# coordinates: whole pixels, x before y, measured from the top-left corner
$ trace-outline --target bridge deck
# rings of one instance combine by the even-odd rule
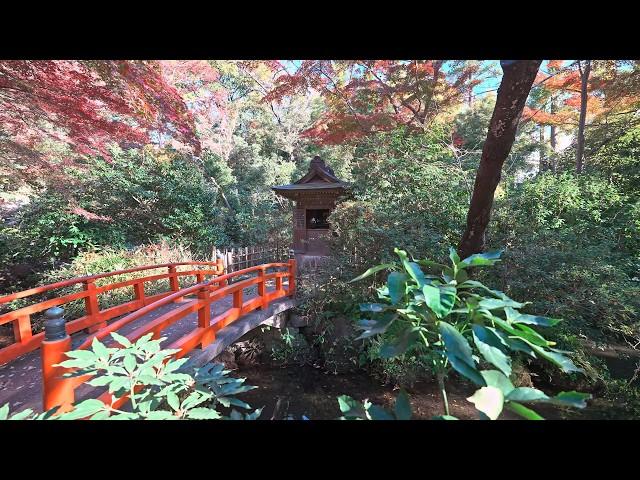
[[[42,374],[40,349],[38,349],[22,356],[7,364],[0,366],[0,406],[10,403],[10,411],[16,412],[28,408],[38,412],[42,411]],[[163,330],[162,337],[166,338],[161,345],[165,347],[181,337],[193,331],[197,326],[197,313],[192,313]],[[126,335],[143,325],[159,316],[194,300],[187,298],[181,301],[161,307],[119,329],[118,333]],[[232,307],[232,300],[229,296],[211,304],[211,319]],[[88,385],[82,385],[76,391],[76,402],[102,392],[103,388],[97,389]],[[74,348],[81,344],[89,335],[82,331],[72,335],[72,344]],[[254,285],[245,289],[243,295],[246,301],[257,296],[257,287]],[[267,292],[275,291],[275,281],[269,281],[266,288]],[[235,322],[218,331],[219,337],[228,329],[233,328]],[[196,349],[190,353],[187,357],[198,355],[202,350]],[[118,317],[108,322],[111,323],[122,317]],[[283,284],[288,284],[285,277]]]

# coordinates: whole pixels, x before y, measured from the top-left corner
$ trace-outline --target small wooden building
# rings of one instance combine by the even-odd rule
[[[311,162],[308,174],[292,184],[272,187],[277,194],[291,200],[295,201],[293,216],[293,249],[296,254],[325,255],[329,253],[328,241],[329,237],[329,224],[327,218],[335,207],[337,199],[347,191],[349,185],[336,177],[332,169],[326,165],[320,157],[316,155]]]

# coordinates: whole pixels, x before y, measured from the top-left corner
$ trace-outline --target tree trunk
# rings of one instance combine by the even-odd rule
[[[540,124],[539,129],[539,174],[549,169],[549,165],[546,156],[546,147],[544,133],[545,126]]]
[[[553,172],[556,173],[556,147],[557,143],[556,136],[556,126],[552,124],[550,127],[550,141],[551,153],[550,166]],[[555,112],[555,100],[553,97],[550,104],[550,113],[553,115]]]
[[[525,103],[542,60],[527,60],[525,61],[501,61],[503,76],[497,95],[496,102],[489,126],[488,131],[475,181],[473,193],[467,218],[467,226],[459,246],[459,253],[462,258],[483,251],[485,240],[485,232],[490,219],[490,215],[495,191],[501,177],[502,166],[508,155],[514,142],[517,128]]]
[[[579,175],[583,171],[584,147],[585,140],[584,135],[588,97],[587,87],[591,68],[591,60],[586,60],[584,70],[582,69],[582,65],[580,61],[578,61],[578,66],[580,71],[581,83],[581,100],[577,142],[576,157],[576,171]]]

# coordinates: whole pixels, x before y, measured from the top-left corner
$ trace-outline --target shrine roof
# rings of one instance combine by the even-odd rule
[[[332,169],[326,165],[320,157],[316,156],[311,162],[307,174],[297,181],[291,184],[275,186],[271,188],[278,193],[301,191],[343,190],[349,189],[350,185],[336,177]]]

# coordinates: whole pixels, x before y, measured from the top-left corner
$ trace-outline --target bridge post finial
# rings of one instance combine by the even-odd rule
[[[53,307],[45,311],[46,319],[44,324],[45,334],[45,340],[50,341],[63,340],[67,335],[65,327],[64,310],[60,307]]]

